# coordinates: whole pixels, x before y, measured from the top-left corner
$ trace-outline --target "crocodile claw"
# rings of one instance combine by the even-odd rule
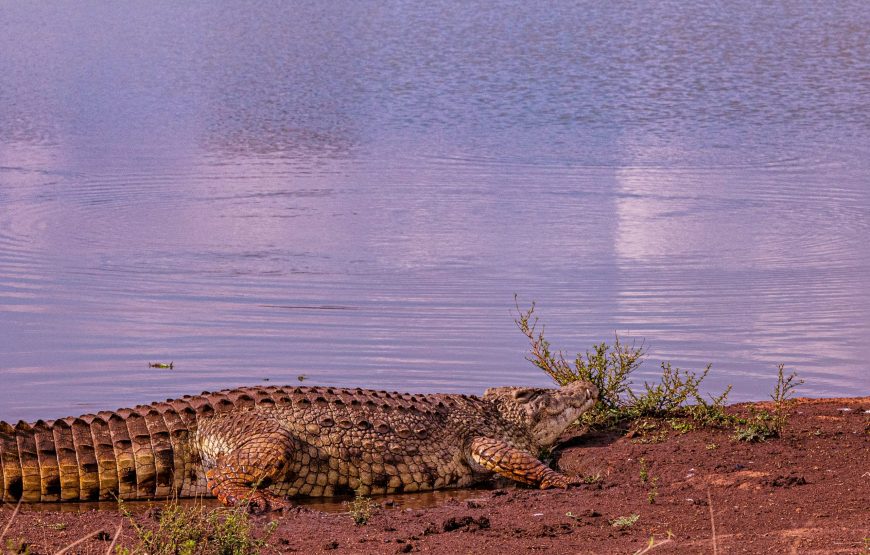
[[[540,489],[545,489],[558,488],[567,489],[573,487],[578,487],[585,484],[582,477],[569,477],[561,474],[557,474],[553,476],[549,476],[542,481],[540,485]]]
[[[246,506],[249,513],[257,515],[274,511],[282,511],[291,507],[291,503],[285,498],[266,491],[256,491],[247,502]]]

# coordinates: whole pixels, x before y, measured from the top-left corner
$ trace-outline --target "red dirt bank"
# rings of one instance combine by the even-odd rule
[[[466,491],[425,510],[403,508],[413,501],[412,495],[377,500],[391,506],[375,513],[367,525],[356,527],[348,514],[319,512],[300,507],[286,514],[254,518],[260,528],[273,519],[279,522],[265,553],[488,553],[635,553],[646,547],[651,537],[670,541],[652,549],[651,553],[714,553],[714,537],[717,553],[870,554],[870,397],[844,399],[800,400],[791,412],[788,427],[782,438],[754,444],[734,441],[729,430],[701,430],[680,434],[672,430],[663,441],[648,444],[636,437],[594,434],[568,438],[557,464],[566,473],[600,477],[596,483],[566,491],[514,489]],[[26,540],[32,554],[52,553],[93,530],[94,537],[72,549],[79,553],[105,553],[116,528],[124,519],[113,510],[61,512],[23,506],[3,540]],[[639,514],[635,524],[620,529],[610,524],[614,519]],[[133,545],[130,523],[124,525],[120,544]],[[0,508],[0,533],[12,513],[12,506]],[[747,405],[736,405],[728,410],[743,411]],[[137,519],[149,522],[144,513]]]

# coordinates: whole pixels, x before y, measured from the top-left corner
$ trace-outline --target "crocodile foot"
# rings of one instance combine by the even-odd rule
[[[232,507],[245,507],[251,514],[262,514],[267,512],[284,510],[293,506],[289,500],[266,490],[253,490],[249,486],[229,483],[224,483],[214,488],[213,493],[223,504]]]
[[[567,489],[573,487],[577,487],[585,484],[583,477],[569,477],[555,472],[551,475],[549,475],[544,479],[542,480],[539,486],[540,489],[545,489],[558,488]]]
[[[581,477],[568,477],[548,467],[528,452],[518,449],[500,440],[486,437],[477,437],[472,440],[470,448],[472,460],[484,468],[502,476],[525,484],[536,485],[541,489],[558,488],[567,488],[584,484]]]
[[[244,501],[247,505],[247,510],[253,514],[262,514],[267,512],[278,511],[289,509],[292,505],[290,501],[285,498],[267,491],[255,491]]]

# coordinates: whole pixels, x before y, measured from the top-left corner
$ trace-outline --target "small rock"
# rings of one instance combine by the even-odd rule
[[[414,547],[412,544],[408,543],[399,548],[398,553],[409,553],[413,551]]]
[[[470,516],[460,517],[462,518],[450,517],[442,523],[442,529],[445,533],[464,528],[471,530],[478,530],[490,528],[490,522],[488,518],[484,516],[476,519]]]
[[[334,550],[338,548],[339,547],[339,543],[337,541],[333,540],[332,541],[325,543],[323,547],[324,550]]]
[[[805,485],[807,482],[803,476],[793,475],[784,476],[780,475],[770,480],[766,480],[762,483],[774,487],[790,487],[800,485]]]

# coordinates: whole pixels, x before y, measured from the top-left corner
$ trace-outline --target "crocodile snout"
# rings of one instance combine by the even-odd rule
[[[590,401],[594,401],[598,399],[599,391],[597,387],[590,382],[578,381],[563,386],[560,391],[572,407],[581,407],[585,405]]]

